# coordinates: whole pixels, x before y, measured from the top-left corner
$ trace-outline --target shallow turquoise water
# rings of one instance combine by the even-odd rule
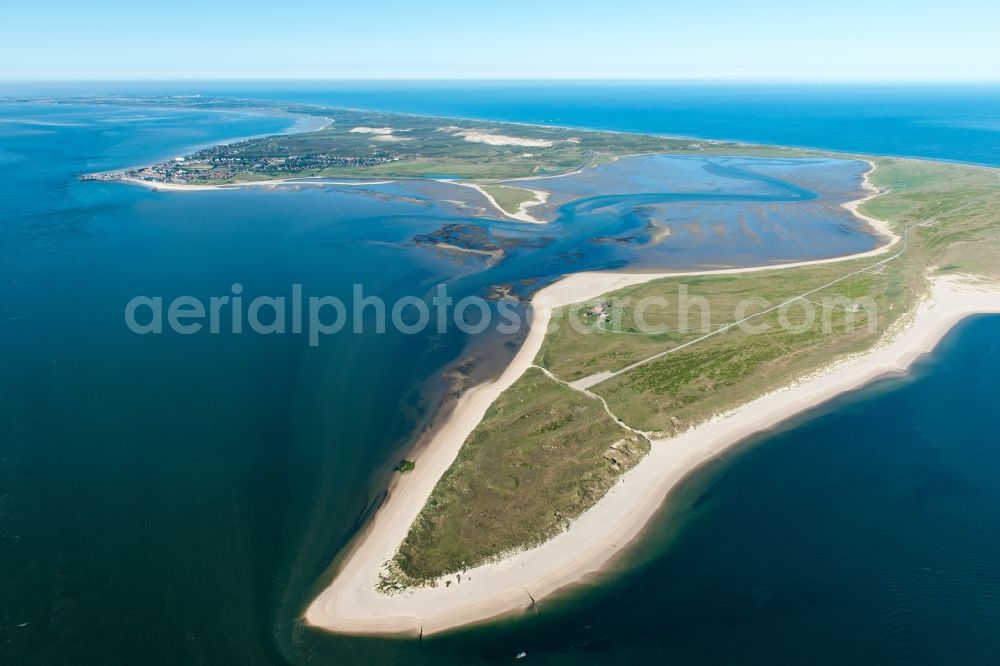
[[[527,276],[548,280],[570,269],[623,267],[640,256],[627,245],[580,243],[581,236],[629,233],[637,223],[627,212],[638,200],[592,197],[543,231],[501,221],[489,226],[502,235],[549,234],[545,247],[513,249],[509,258],[489,271],[439,258],[406,242],[462,217],[449,208],[338,191],[191,193],[174,197],[118,184],[80,183],[76,174],[171,157],[191,145],[286,129],[289,120],[235,114],[41,106],[3,110],[0,128],[0,253],[0,369],[0,412],[4,425],[0,459],[0,644],[15,663],[357,663],[421,658],[429,663],[509,659],[513,646],[530,648],[532,659],[606,662],[623,657],[670,654],[696,661],[704,644],[660,639],[664,625],[679,623],[694,637],[733,620],[724,609],[769,597],[755,575],[729,561],[732,542],[715,554],[714,572],[728,572],[702,608],[687,565],[701,553],[714,520],[756,528],[742,495],[715,490],[689,515],[675,547],[660,555],[656,540],[648,547],[655,564],[572,604],[551,604],[541,622],[491,629],[419,646],[331,639],[296,627],[295,618],[315,580],[384,488],[392,467],[444,388],[429,378],[462,354],[467,340],[460,334],[417,336],[335,336],[314,349],[295,336],[133,336],[123,327],[122,305],[135,294],[216,296],[239,280],[250,294],[282,294],[296,281],[313,293],[346,295],[355,281],[388,298],[424,294],[443,280],[458,294],[479,293],[487,285]],[[734,233],[729,244],[689,242],[683,253],[662,255],[664,265],[679,266],[719,260],[738,264],[836,254],[870,247],[870,238],[844,227],[836,207],[860,169],[850,162],[816,177],[778,162],[718,164],[734,177],[741,168],[758,169],[756,176],[732,180],[738,202],[685,197],[692,206],[749,206],[753,197],[794,199],[771,223],[808,220],[814,226],[789,247],[758,247]],[[841,601],[830,588],[785,587],[789,639],[800,629],[811,641],[830,616],[825,607]],[[764,649],[747,634],[732,633],[735,652],[717,654],[737,662]],[[787,484],[799,471],[779,462],[758,468]],[[802,504],[796,495],[762,497],[761,512],[773,502]],[[939,625],[928,624],[928,642],[945,644]],[[761,543],[747,536],[751,558],[765,559]],[[817,182],[838,182],[845,184],[817,197]],[[995,353],[969,372],[996,368]],[[672,534],[678,519],[666,516],[660,531]],[[894,567],[891,538],[881,562]],[[951,539],[970,536],[958,521]],[[736,621],[749,623],[757,617],[752,608]],[[969,344],[973,349],[991,338],[982,333]],[[852,612],[835,620],[851,629]],[[931,414],[929,403],[913,409],[915,414]]]

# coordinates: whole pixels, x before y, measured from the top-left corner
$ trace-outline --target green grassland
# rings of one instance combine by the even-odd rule
[[[800,301],[789,305],[783,317],[779,310],[753,320],[752,332],[736,327],[632,370],[595,386],[591,390],[605,398],[613,412],[634,427],[665,434],[675,434],[716,413],[723,412],[786,383],[789,379],[825,365],[841,355],[866,349],[898,318],[901,308],[889,309],[887,305],[904,301],[907,297],[886,273],[873,275],[863,274],[845,283],[848,289],[836,287],[818,292],[807,302]],[[874,308],[853,312],[843,305],[853,300],[846,292],[863,293],[867,302],[876,304]],[[799,281],[804,291],[823,283],[814,272],[804,269]],[[830,306],[817,305],[829,297],[833,299]]]
[[[615,371],[655,354],[693,340],[736,320],[763,311],[766,303],[776,305],[793,295],[810,290],[836,279],[847,271],[864,267],[867,263],[851,262],[839,265],[820,265],[800,270],[779,270],[742,274],[682,277],[661,280],[620,290],[586,303],[561,308],[554,312],[550,328],[536,361],[568,382],[604,371]],[[809,298],[820,301],[824,298],[852,297],[868,292],[859,278]],[[595,304],[606,304],[612,315],[610,321],[600,322],[591,312]],[[867,322],[862,311],[854,316],[859,323]],[[835,321],[842,317],[830,316]]]
[[[482,189],[490,194],[501,208],[506,212],[510,214],[515,214],[519,212],[520,206],[524,203],[536,200],[536,195],[532,191],[521,188],[504,185],[498,185],[482,184]]]
[[[805,155],[805,151],[791,149],[775,151],[728,142],[703,142],[647,135],[568,129],[564,128],[359,112],[336,111],[326,114],[336,121],[327,128],[316,132],[264,138],[207,150],[192,156],[192,160],[234,156],[249,160],[294,157],[306,160],[318,155],[360,160],[389,160],[378,164],[311,167],[306,163],[287,172],[277,165],[263,173],[276,177],[440,177],[488,180],[560,174],[608,162],[620,156],[649,153],[752,155],[764,154]],[[553,142],[549,147],[486,144],[468,141],[457,134],[466,131],[479,131],[506,136]],[[391,127],[398,141],[383,140],[349,130],[358,127]],[[237,173],[230,181],[239,182],[256,174]]]
[[[933,225],[916,229],[914,249],[909,254],[907,264],[932,265],[941,271],[965,273],[994,277],[1000,276],[1000,170],[990,168],[912,160],[882,158],[876,161],[878,168],[871,178],[875,184],[890,189],[889,193],[865,204],[864,211],[872,216],[890,220],[904,226],[924,220],[935,220]]]
[[[394,564],[395,574],[407,582],[424,581],[471,567],[497,555],[539,543],[559,532],[604,494],[622,472],[634,465],[648,450],[648,441],[621,427],[605,413],[599,401],[575,392],[532,368],[500,396],[466,442],[455,462],[437,485],[427,505],[403,543]]]
[[[689,325],[697,329],[679,333],[678,286],[710,305],[709,331],[735,320],[734,307],[744,298],[762,298],[775,305],[849,275],[833,285],[806,296],[817,305],[811,323],[801,302],[784,312],[786,326],[780,326],[779,311],[763,314],[751,323],[770,326],[767,331],[752,333],[736,328],[709,337],[591,387],[592,392],[605,398],[613,414],[625,424],[653,435],[671,434],[736,406],[848,354],[868,349],[888,328],[910,313],[926,287],[926,275],[936,272],[968,273],[1000,278],[1000,179],[994,169],[897,159],[878,159],[872,182],[888,192],[864,204],[862,212],[888,221],[907,240],[880,257],[738,275],[667,278],[605,295],[598,302],[623,304],[609,307],[610,321],[600,325],[588,312],[594,303],[570,306],[552,323],[536,362],[567,382],[605,370],[616,370],[702,337],[700,309],[690,309]],[[603,457],[611,442],[633,433],[620,427],[587,395],[532,370],[503,394],[464,445],[457,460],[442,478],[389,568],[396,583],[424,583],[512,551],[534,546],[568,527],[568,521],[599,500],[619,472]],[[671,331],[643,334],[636,322],[635,304],[649,295],[667,298],[666,304],[650,306],[643,314],[646,323],[665,325]],[[575,312],[587,333],[566,324],[569,312]],[[847,305],[855,301],[865,306],[857,311]]]
[[[204,150],[190,157],[193,162],[204,159],[237,157],[251,162],[266,159],[299,158],[301,165],[292,172],[295,177],[325,176],[404,177],[439,176],[463,178],[496,179],[560,173],[607,161],[619,155],[655,151],[699,152],[702,148],[688,140],[538,126],[339,110],[327,110],[324,115],[333,121],[329,127],[315,132],[269,137]],[[493,145],[468,141],[461,133],[477,131],[529,140],[550,142],[551,146]],[[317,167],[308,164],[316,156],[361,160],[389,160],[380,163]],[[355,127],[391,128],[392,132],[387,139],[371,134],[352,132]],[[285,169],[280,163],[265,171],[277,175]],[[231,180],[240,181],[251,173],[238,173]]]

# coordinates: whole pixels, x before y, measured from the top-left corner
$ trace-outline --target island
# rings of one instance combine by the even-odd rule
[[[469,388],[400,466],[383,503],[332,565],[328,582],[303,613],[306,624],[333,632],[417,637],[532,610],[540,601],[582,583],[615,565],[674,490],[694,471],[751,437],[846,391],[907,368],[960,320],[974,313],[1000,312],[1000,171],[988,167],[724,142],[288,105],[281,111],[319,116],[329,123],[313,132],[255,139],[209,148],[159,164],[86,178],[132,182],[163,190],[378,182],[382,179],[434,180],[479,197],[482,215],[545,225],[559,208],[585,199],[584,190],[554,186],[577,174],[588,178],[587,187],[601,191],[601,168],[642,155],[727,156],[850,160],[865,166],[858,198],[841,204],[855,224],[879,240],[873,249],[846,255],[780,264],[673,271],[572,273],[531,295],[533,319],[518,353],[498,378]],[[504,260],[503,247],[494,239],[475,234],[476,248],[494,263]],[[466,228],[449,228],[421,242],[447,246],[470,234]],[[660,222],[649,234],[658,243],[671,243],[671,225]],[[696,303],[697,326],[684,323],[693,311],[677,303],[678,292]]]

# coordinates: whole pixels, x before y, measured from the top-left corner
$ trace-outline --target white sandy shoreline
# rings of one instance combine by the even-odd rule
[[[280,179],[252,181],[214,185],[206,185],[182,183],[169,183],[157,181],[149,181],[136,178],[124,177],[117,180],[121,182],[125,182],[145,187],[155,191],[185,192],[202,191],[212,191],[253,187],[300,186],[320,187],[329,186],[370,186],[390,184],[394,182],[393,180],[366,181],[334,181],[312,180]]]
[[[383,565],[391,559],[436,485],[492,402],[528,369],[541,346],[553,309],[591,299],[617,289],[669,276],[744,273],[850,260],[886,253],[900,241],[886,222],[858,214],[857,206],[877,194],[865,175],[866,197],[843,205],[889,241],[875,249],[858,255],[780,265],[681,273],[580,273],[569,276],[538,292],[532,300],[534,319],[521,349],[499,378],[468,390],[457,402],[452,413],[416,457],[417,469],[396,481],[383,505],[352,545],[332,582],[307,608],[303,617],[309,625],[338,633],[420,636],[527,610],[538,600],[595,575],[641,532],[669,494],[684,478],[726,449],[793,416],[888,373],[903,371],[918,357],[930,350],[953,325],[970,314],[1000,311],[1000,289],[951,277],[933,278],[929,294],[900,329],[866,353],[854,356],[670,439],[654,441],[650,454],[624,476],[598,503],[573,522],[570,529],[539,546],[465,572],[460,584],[412,589],[388,596],[374,588]]]

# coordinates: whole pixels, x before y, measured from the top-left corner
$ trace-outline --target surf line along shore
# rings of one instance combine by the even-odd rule
[[[696,275],[720,275],[784,269],[850,260],[887,253],[901,241],[885,222],[858,215],[889,241],[880,247],[864,253],[828,259],[749,268],[671,273],[580,273],[569,276],[538,292],[531,301],[534,318],[522,347],[498,379],[472,388],[460,397],[448,418],[431,436],[411,473],[396,479],[385,502],[348,549],[332,582],[308,606],[303,616],[308,625],[337,633],[422,636],[525,611],[538,601],[599,572],[640,533],[674,488],[695,470],[738,443],[793,416],[884,375],[903,371],[918,357],[931,350],[950,328],[970,314],[1000,311],[1000,288],[960,276],[932,277],[929,289],[910,315],[868,351],[848,357],[674,437],[651,442],[651,451],[593,506],[574,521],[571,528],[537,547],[467,570],[460,585],[414,588],[387,595],[375,588],[382,566],[391,559],[433,490],[491,404],[530,367],[541,346],[554,309],[591,299],[621,288],[663,278]],[[876,195],[865,177],[866,197],[844,206],[857,215],[856,205]]]

